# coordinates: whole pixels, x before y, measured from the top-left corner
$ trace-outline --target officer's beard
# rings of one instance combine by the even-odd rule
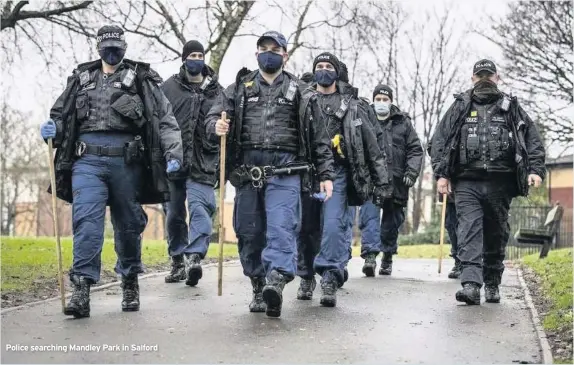
[[[488,79],[482,79],[475,83],[472,93],[473,100],[474,100],[480,104],[487,104],[495,102],[500,98],[501,94],[498,88],[496,83]]]

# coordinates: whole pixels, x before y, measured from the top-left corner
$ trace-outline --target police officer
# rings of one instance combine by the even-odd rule
[[[314,261],[314,269],[322,277],[321,282],[322,295],[320,301],[321,305],[331,307],[336,306],[336,290],[344,283],[344,269],[349,259],[349,251],[351,243],[353,221],[350,207],[360,205],[370,197],[369,187],[374,186],[377,197],[383,198],[388,191],[389,185],[385,154],[379,147],[374,129],[371,124],[368,106],[358,99],[355,88],[346,83],[337,81],[341,75],[340,62],[333,54],[326,52],[316,56],[313,65],[316,83],[308,89],[303,98],[308,98],[315,109],[320,111],[321,117],[320,122],[326,130],[332,142],[333,155],[335,156],[336,175],[332,198],[323,203],[323,228],[320,250]]]
[[[216,74],[204,61],[204,46],[199,42],[193,39],[184,45],[182,53],[182,65],[178,73],[169,78],[161,87],[173,107],[175,116],[181,130],[184,147],[184,155],[183,168],[180,172],[179,177],[170,184],[171,200],[165,204],[167,220],[168,252],[172,260],[172,270],[165,278],[166,283],[171,283],[186,279],[186,285],[195,286],[202,276],[201,260],[205,258],[209,245],[212,232],[212,217],[216,209],[214,187],[218,181],[219,144],[206,138],[204,128],[199,127],[215,101],[223,91]],[[187,197],[189,217],[189,230],[185,219],[186,215],[185,202]]]
[[[181,168],[182,145],[180,132],[169,103],[158,85],[162,81],[158,74],[146,64],[124,59],[127,46],[123,30],[116,26],[103,26],[97,33],[97,48],[101,59],[79,65],[69,78],[65,90],[51,109],[50,120],[41,126],[41,135],[45,140],[51,138],[57,150],[55,158],[56,174],[55,192],[59,198],[72,203],[73,237],[73,264],[69,274],[74,287],[73,294],[65,309],[65,314],[77,317],[88,317],[90,313],[89,294],[91,285],[99,281],[105,220],[106,205],[110,206],[111,218],[114,229],[115,248],[118,258],[115,270],[121,276],[123,293],[122,306],[123,311],[139,311],[139,295],[138,274],[142,272],[141,253],[141,237],[148,220],[140,204],[158,204],[169,199],[166,171],[170,173]],[[157,149],[162,151],[162,158],[157,157]]]
[[[313,266],[314,260],[320,249],[322,230],[322,202],[319,196],[313,197],[310,187],[303,185],[301,196],[301,207],[302,211],[300,232],[298,240],[298,251],[297,274],[301,279],[297,294],[297,300],[311,300],[316,287],[315,272]],[[313,84],[314,78],[314,73],[306,72],[299,79],[308,86]]]
[[[398,247],[397,242],[399,228],[403,223],[405,218],[404,209],[407,205],[410,188],[414,185],[419,175],[424,152],[420,141],[408,115],[400,110],[393,102],[393,90],[387,85],[378,85],[373,92],[373,107],[381,127],[385,132],[387,140],[383,147],[387,149],[388,170],[392,172],[393,191],[392,198],[384,201],[382,219],[380,217],[380,208],[370,201],[366,202],[360,209],[360,228],[362,232],[361,249],[361,256],[365,261],[362,271],[368,277],[374,277],[376,266],[376,257],[382,249],[383,255],[379,275],[392,275],[392,258],[397,252]]]
[[[320,181],[320,189],[329,198],[332,192],[333,160],[328,138],[314,133],[307,133],[309,128],[299,114],[300,95],[299,80],[291,74],[284,71],[283,67],[288,58],[286,38],[281,34],[272,30],[263,34],[257,41],[259,70],[243,74],[238,74],[237,81],[226,89],[225,94],[211,109],[206,120],[207,135],[214,142],[229,131],[228,142],[229,146],[227,158],[230,174],[229,179],[236,188],[234,212],[234,229],[237,235],[240,258],[245,275],[250,277],[253,287],[253,300],[250,304],[250,312],[266,312],[267,316],[277,317],[281,315],[283,287],[297,274],[297,239],[300,231],[301,195],[301,175],[276,175],[272,173],[283,167],[296,166],[311,155]],[[221,114],[224,110],[230,120],[221,120]],[[242,179],[250,175],[251,182]]]
[[[314,195],[303,186],[302,193],[302,212],[301,231],[299,236],[298,251],[298,275],[301,279],[299,288],[297,294],[297,299],[302,300],[311,300],[316,286],[314,263],[315,258],[319,252],[321,244],[323,227],[322,208],[322,202],[319,195]],[[308,92],[314,92],[316,85],[314,73],[306,72],[299,78],[309,87]],[[340,71],[339,82],[349,83],[347,68],[344,63],[340,61]],[[339,289],[348,279],[348,271],[345,262],[344,275],[344,281],[339,283]],[[349,235],[349,241],[352,241],[352,229],[347,232]],[[354,211],[349,208],[350,219],[352,220]],[[349,261],[352,256],[351,246],[349,246]]]
[[[455,96],[455,101],[446,113],[433,136],[432,163],[439,193],[444,194],[454,191],[458,222],[457,236],[458,240],[458,257],[461,261],[462,269],[460,276],[462,287],[456,294],[457,301],[473,304],[481,304],[480,289],[484,283],[486,301],[496,303],[500,301],[499,287],[504,269],[505,246],[509,238],[508,211],[513,196],[528,195],[529,185],[539,186],[545,176],[545,150],[536,126],[519,104],[516,98],[501,92],[497,85],[499,78],[495,64],[491,60],[482,59],[475,64],[472,78],[473,88]]]

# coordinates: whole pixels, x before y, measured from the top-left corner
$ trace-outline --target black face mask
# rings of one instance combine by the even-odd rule
[[[488,79],[482,79],[475,83],[472,94],[473,100],[481,104],[486,104],[496,102],[500,98],[502,94],[498,89],[497,84]]]
[[[125,53],[125,49],[120,48],[116,47],[105,47],[107,48],[103,48],[98,51],[100,56],[103,61],[110,65],[114,66],[120,63],[124,57]]]

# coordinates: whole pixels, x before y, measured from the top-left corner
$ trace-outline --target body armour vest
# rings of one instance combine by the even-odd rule
[[[281,84],[267,85],[256,76],[254,80],[245,83],[245,97],[244,116],[241,129],[241,146],[245,149],[262,149],[281,150],[296,153],[299,148],[298,106],[296,101],[297,83],[284,76]]]
[[[332,144],[333,155],[336,163],[346,166],[347,164],[346,158],[347,154],[347,141],[344,140],[343,120],[347,114],[349,106],[349,97],[344,97],[338,92],[331,94],[317,94],[317,102],[324,120],[324,124],[327,132],[328,137]],[[335,137],[339,134],[339,138]]]
[[[124,132],[136,134],[143,124],[143,114],[144,108],[143,103],[137,92],[137,88],[135,80],[135,72],[127,66],[121,66],[114,74],[106,75],[101,70],[85,71],[80,74],[80,90],[77,95],[76,102],[76,110],[80,133],[93,132],[105,132],[109,131]]]
[[[497,103],[481,105],[473,102],[470,110],[470,114],[466,117],[461,129],[460,162],[461,170],[466,171],[479,170],[491,172],[509,172],[513,171],[515,165],[514,161],[515,141],[516,139],[506,121],[507,114],[500,110]]]

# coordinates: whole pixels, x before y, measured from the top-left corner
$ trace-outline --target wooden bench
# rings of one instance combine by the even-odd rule
[[[541,226],[533,229],[529,228],[519,228],[515,235],[516,242],[519,244],[536,244],[541,245],[540,255],[539,258],[546,258],[551,247],[555,242],[557,237],[564,210],[562,206],[556,204],[547,215],[545,223]]]

